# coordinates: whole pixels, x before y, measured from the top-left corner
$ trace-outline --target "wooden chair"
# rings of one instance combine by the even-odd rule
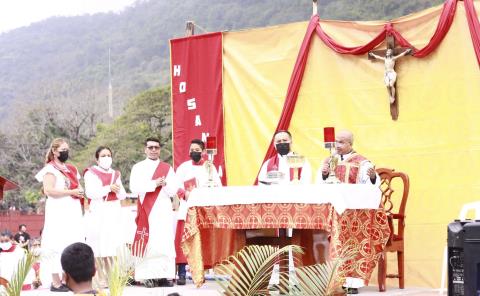
[[[407,174],[400,172],[395,172],[394,169],[382,168],[375,169],[381,178],[381,183],[380,188],[382,192],[382,205],[386,213],[391,233],[383,253],[380,257],[378,264],[378,279],[379,291],[383,292],[386,291],[386,278],[399,278],[399,288],[403,290],[405,277],[404,270],[404,241],[405,217],[405,210],[409,192],[409,178]],[[397,252],[398,274],[387,274],[387,252]]]

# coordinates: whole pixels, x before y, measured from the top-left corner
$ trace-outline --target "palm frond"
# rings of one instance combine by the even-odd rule
[[[247,296],[252,295],[269,295],[268,285],[274,265],[289,259],[284,256],[291,249],[293,253],[303,253],[303,250],[298,246],[287,246],[282,248],[274,247],[268,245],[262,246],[252,245],[244,248],[234,255],[229,257],[215,268],[222,274],[228,274],[231,276],[229,282],[216,278],[217,282],[223,290],[225,295],[243,295]],[[281,280],[286,279],[286,275],[281,274]]]
[[[32,269],[33,264],[35,263],[38,258],[37,256],[30,252],[26,252],[24,257],[20,260],[14,273],[5,290],[5,294],[8,296],[20,296],[21,290],[27,276]]]
[[[353,245],[349,245],[343,248],[338,258],[321,264],[299,267],[295,269],[295,273],[297,281],[297,285],[286,287],[280,287],[280,292],[286,294],[295,296],[308,295],[316,295],[327,296],[334,295],[341,287],[345,281],[346,275],[346,270],[342,267],[345,262],[352,259],[358,251],[358,247],[354,247]]]
[[[133,275],[136,264],[137,266],[143,259],[143,253],[140,251],[143,249],[138,246],[132,250],[125,246],[118,249],[117,252],[117,256],[113,258],[109,258],[108,283],[109,291],[111,296],[121,296],[125,288],[128,284],[129,280]]]

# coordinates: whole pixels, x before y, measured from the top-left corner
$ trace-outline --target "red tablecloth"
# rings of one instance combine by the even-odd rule
[[[330,257],[333,258],[342,251],[342,247],[352,244],[358,247],[359,251],[353,260],[342,266],[348,271],[347,275],[364,279],[367,284],[372,272],[388,240],[390,233],[385,212],[381,209],[363,209],[347,210],[341,214],[337,213],[330,204],[262,203],[264,204],[250,204],[219,206],[201,206],[189,208],[182,241],[182,248],[187,258],[195,285],[200,286],[204,280],[203,273],[205,265],[209,267],[217,263],[241,249],[245,244],[245,238],[237,234],[235,230],[244,229],[285,228],[319,230],[324,230],[330,233]]]

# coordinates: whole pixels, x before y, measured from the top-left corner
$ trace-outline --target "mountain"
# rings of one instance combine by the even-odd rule
[[[21,28],[0,35],[0,126],[8,120],[14,125],[16,114],[34,103],[54,104],[61,108],[77,104],[96,105],[100,114],[105,114],[108,92],[108,53],[111,48],[112,81],[116,116],[120,115],[123,106],[127,99],[145,90],[169,84],[169,39],[183,36],[186,20],[192,20],[198,25],[196,32],[233,30],[308,20],[311,14],[311,0],[191,0],[187,1],[167,0],[138,1],[120,13],[103,13],[71,17],[55,17]],[[410,13],[443,2],[440,0],[319,0],[319,13],[322,18],[355,20],[381,19],[391,18]]]

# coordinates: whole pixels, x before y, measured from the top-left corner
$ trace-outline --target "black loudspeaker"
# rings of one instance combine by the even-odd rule
[[[456,220],[448,225],[448,237],[447,241],[448,249],[448,296],[465,296],[464,289],[464,225],[470,221],[464,221]]]
[[[480,294],[480,226],[480,222],[476,221],[471,223],[464,224],[464,242],[463,246],[464,250],[464,295],[470,295],[479,296]]]

